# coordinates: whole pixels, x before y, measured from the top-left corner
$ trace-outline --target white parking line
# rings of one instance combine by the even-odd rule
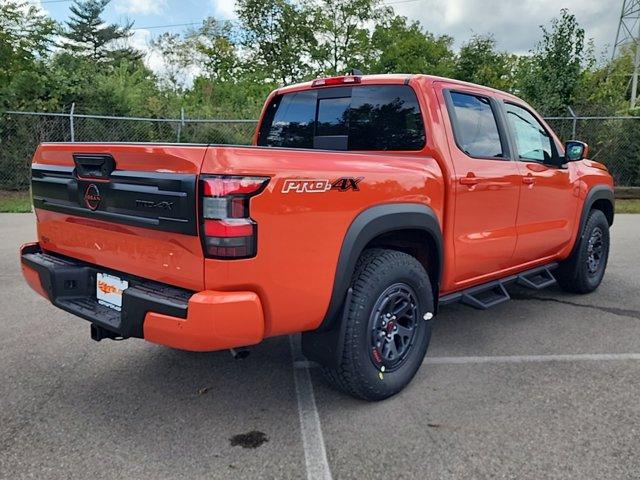
[[[601,361],[617,361],[640,360],[640,353],[620,353],[618,354],[590,354],[530,355],[508,356],[465,356],[443,357],[426,357],[423,363],[428,364],[470,364],[497,363],[562,362]]]
[[[299,336],[289,336],[294,365],[294,378],[298,404],[301,431],[305,456],[307,480],[331,480],[332,476],[327,459],[324,440],[320,421],[309,371],[309,363],[301,353],[300,340]]]

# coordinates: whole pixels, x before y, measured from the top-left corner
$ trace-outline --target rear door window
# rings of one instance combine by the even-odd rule
[[[343,150],[419,150],[424,147],[426,139],[423,120],[415,93],[408,85],[387,85],[383,86],[365,86],[328,88],[287,94],[276,97],[268,107],[261,129],[258,144],[262,146]]]
[[[415,93],[409,86],[377,86],[354,88],[351,103],[349,139],[349,150],[417,150],[423,147],[425,142],[425,135],[422,117]]]
[[[456,143],[461,150],[471,157],[478,158],[501,158],[505,157],[495,115],[490,102],[489,98],[475,95],[457,92],[450,92],[451,101],[449,105],[449,113],[451,117]]]

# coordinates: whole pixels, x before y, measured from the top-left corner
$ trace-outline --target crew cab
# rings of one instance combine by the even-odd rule
[[[507,300],[511,282],[537,290],[558,282],[563,289],[586,294],[596,289],[604,276],[609,250],[609,230],[614,214],[613,181],[604,165],[588,159],[588,145],[573,140],[564,145],[536,111],[514,95],[476,85],[427,75],[350,75],[320,79],[275,90],[267,99],[251,146],[121,143],[44,143],[37,148],[32,165],[32,193],[37,222],[37,242],[21,247],[22,270],[29,285],[56,306],[89,321],[93,340],[136,338],[182,350],[211,351],[252,346],[269,337],[301,333],[304,355],[320,364],[331,382],[347,393],[368,400],[380,400],[399,392],[415,375],[427,350],[437,309],[455,301],[483,310]]]

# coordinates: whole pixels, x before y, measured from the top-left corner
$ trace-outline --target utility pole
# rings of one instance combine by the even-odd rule
[[[612,54],[612,60],[614,60],[617,53],[619,53],[623,46],[630,45],[632,53],[634,51],[634,66],[631,78],[631,108],[635,108],[638,100],[638,95],[640,68],[640,0],[623,0],[621,13],[617,32]]]

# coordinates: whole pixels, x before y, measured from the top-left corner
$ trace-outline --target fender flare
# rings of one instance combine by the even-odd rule
[[[344,320],[344,313],[340,316],[343,306],[352,294],[351,281],[357,260],[369,242],[380,235],[400,230],[420,230],[429,235],[435,246],[438,264],[436,270],[437,278],[431,278],[434,288],[434,293],[437,298],[442,275],[443,253],[442,231],[436,213],[428,206],[423,204],[405,203],[401,204],[386,204],[372,207],[360,213],[353,221],[346,233],[339,255],[331,298],[323,321],[316,330],[303,332],[301,346],[305,356],[326,366],[338,367],[342,354],[346,322],[338,319]],[[436,297],[433,305],[439,304]]]
[[[411,203],[395,203],[375,206],[367,209],[357,215],[349,227],[344,238],[338,259],[331,298],[323,321],[318,328],[319,331],[326,331],[332,327],[343,306],[355,267],[358,259],[368,243],[375,238],[383,234],[407,229],[424,231],[433,240],[438,261],[437,278],[431,279],[437,288],[440,282],[442,273],[443,246],[442,233],[438,219],[434,211],[428,205]]]
[[[592,208],[594,203],[599,200],[603,200],[607,201],[611,204],[612,212],[611,219],[608,219],[610,227],[613,223],[615,208],[615,198],[613,189],[609,186],[605,185],[596,185],[590,189],[582,206],[582,209],[579,226],[577,233],[576,240],[572,249],[570,256],[574,253],[579,243],[580,239],[584,233],[584,229],[589,213]]]

